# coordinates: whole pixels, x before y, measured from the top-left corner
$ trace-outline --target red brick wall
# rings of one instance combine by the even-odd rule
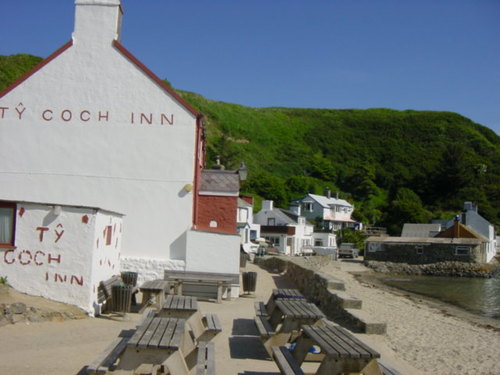
[[[220,233],[235,234],[237,231],[236,227],[237,205],[237,197],[199,195],[198,199],[197,216],[195,225],[197,229]],[[210,227],[210,221],[214,221],[217,223],[217,227]]]

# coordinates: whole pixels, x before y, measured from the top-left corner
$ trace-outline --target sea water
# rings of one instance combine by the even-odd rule
[[[464,309],[472,313],[494,319],[500,319],[500,278],[469,278],[418,276],[394,276],[392,277],[382,277],[381,281],[390,286],[410,292],[434,298],[444,302],[449,303]]]

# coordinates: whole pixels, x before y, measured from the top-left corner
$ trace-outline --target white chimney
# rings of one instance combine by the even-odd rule
[[[122,14],[121,0],[75,0],[75,25],[73,35],[73,40],[75,44],[83,44],[87,42],[94,46],[100,43],[109,46],[113,40],[119,40],[120,34]]]
[[[273,201],[271,200],[264,200],[262,203],[262,210],[271,211],[273,210]]]

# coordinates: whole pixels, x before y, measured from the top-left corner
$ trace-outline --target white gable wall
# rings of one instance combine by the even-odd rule
[[[2,162],[0,169],[1,199],[19,201],[56,202],[61,204],[102,207],[126,214],[124,221],[127,228],[123,240],[123,255],[169,259],[171,251],[182,260],[184,250],[175,248],[175,240],[192,225],[192,193],[185,194],[182,187],[193,182],[195,149],[196,118],[113,46],[111,40],[101,43],[88,43],[76,33],[73,45],[18,86],[0,99],[0,151]]]

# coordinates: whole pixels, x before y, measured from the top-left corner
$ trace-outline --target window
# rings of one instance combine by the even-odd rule
[[[305,203],[304,206],[305,211],[309,212],[313,212],[313,204],[311,203]]]
[[[267,225],[270,226],[275,226],[275,218],[268,218],[267,221]]]
[[[456,246],[455,249],[455,254],[453,255],[460,256],[465,256],[469,255],[469,247],[467,246]]]
[[[0,247],[14,246],[15,219],[15,214],[16,208],[15,204],[6,202],[0,202]]]
[[[323,240],[321,239],[315,239],[315,244],[314,242],[315,246],[317,246],[322,247],[323,245]]]
[[[415,250],[417,255],[422,255],[423,253],[423,246],[415,246]]]

